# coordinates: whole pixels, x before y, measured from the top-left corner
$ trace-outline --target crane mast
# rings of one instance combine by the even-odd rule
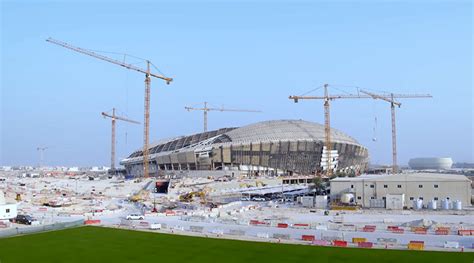
[[[207,132],[208,130],[208,112],[211,111],[218,111],[222,112],[226,111],[233,112],[262,112],[257,110],[237,109],[228,109],[221,107],[223,108],[210,108],[206,105],[208,105],[208,102],[204,102],[204,107],[202,108],[189,107],[185,106],[184,108],[188,111],[203,111],[203,114],[204,132]]]
[[[116,109],[114,108],[112,109],[112,113],[111,115],[104,112],[100,114],[105,118],[110,118],[111,120],[111,172],[115,174],[115,161],[116,149],[115,151],[116,145],[116,121],[119,120],[127,122],[136,124],[140,124],[140,122],[139,122],[119,116],[115,115]]]
[[[46,41],[63,47],[79,53],[80,53],[126,68],[132,70],[145,74],[145,78],[144,115],[144,132],[143,159],[143,175],[145,178],[149,176],[149,165],[148,161],[149,145],[149,131],[150,109],[150,97],[151,77],[153,77],[164,80],[168,84],[173,81],[173,79],[159,74],[155,74],[151,72],[150,68],[151,62],[147,59],[147,68],[143,69],[127,63],[116,60],[89,50],[78,47],[73,46],[65,42],[57,40],[51,38],[47,38]]]
[[[338,99],[380,99],[391,103],[392,131],[392,165],[393,173],[398,172],[397,159],[396,127],[395,112],[395,106],[401,107],[401,104],[393,99],[398,98],[431,98],[431,94],[396,94],[392,93],[388,95],[371,93],[363,90],[359,90],[365,95],[355,94],[341,94],[337,95],[329,94],[328,88],[329,84],[324,84],[324,96],[289,96],[289,99],[294,100],[295,104],[300,100],[324,100],[325,144],[327,155],[326,165],[327,165],[326,175],[329,176],[333,175],[331,165],[332,159],[331,152],[332,148],[330,118],[330,101]]]
[[[431,94],[395,94],[391,93],[387,95],[388,94],[377,94],[363,90],[360,90],[360,92],[368,95],[374,99],[380,99],[384,101],[389,102],[391,106],[391,118],[392,152],[392,173],[398,173],[399,169],[398,167],[397,152],[397,145],[396,124],[396,117],[395,106],[401,107],[401,103],[395,101],[395,98],[432,98]]]

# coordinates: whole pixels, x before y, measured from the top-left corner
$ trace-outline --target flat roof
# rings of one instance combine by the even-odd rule
[[[368,181],[407,181],[411,182],[428,181],[464,181],[468,182],[472,181],[465,176],[457,174],[430,173],[403,173],[401,174],[385,174],[381,175],[365,174],[355,177],[340,177],[332,179],[331,182],[345,182]]]

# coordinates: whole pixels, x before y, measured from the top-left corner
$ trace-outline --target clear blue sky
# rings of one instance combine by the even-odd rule
[[[233,126],[239,126],[270,119],[301,119],[323,123],[323,106],[321,101],[303,101],[295,105],[287,95],[299,95],[324,83],[340,84],[399,93],[431,93],[435,98],[419,100],[407,99],[397,113],[399,161],[405,165],[411,157],[450,156],[456,161],[473,161],[473,82],[472,1],[377,2],[373,1],[284,2],[234,3],[201,2],[109,1],[6,1],[1,1],[1,138],[0,165],[38,164],[37,146],[49,146],[44,158],[47,165],[110,165],[110,121],[102,118],[99,113],[115,107],[123,114],[143,122],[143,75],[45,42],[46,38],[51,37],[88,49],[128,53],[151,60],[166,74],[176,79],[169,87],[157,79],[152,80],[151,140],[194,133],[202,131],[202,112],[185,112],[183,107],[207,100],[214,105],[263,110],[260,114],[210,112],[209,129]],[[340,100],[332,103],[332,125],[354,137],[369,149],[372,163],[391,163],[390,111],[388,103],[367,100]],[[118,123],[117,156],[124,157],[142,145],[142,126]],[[377,142],[372,142],[375,116],[378,120],[376,132]]]

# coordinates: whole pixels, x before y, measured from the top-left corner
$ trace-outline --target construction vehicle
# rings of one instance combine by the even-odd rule
[[[331,177],[333,173],[333,168],[331,164],[333,160],[332,152],[332,148],[330,118],[330,101],[338,99],[383,99],[389,101],[395,98],[421,98],[432,97],[428,94],[390,94],[390,96],[380,95],[375,94],[366,95],[354,94],[330,95],[328,90],[329,84],[324,84],[324,96],[289,96],[289,99],[294,100],[295,104],[300,100],[324,100],[324,106],[325,140],[324,149],[327,154],[326,161],[326,176]],[[392,126],[393,142],[395,142],[396,135],[394,130],[395,126],[394,125],[395,119],[394,111],[392,111]],[[394,148],[393,156],[395,156],[394,162],[396,162],[396,148]],[[398,170],[394,169],[393,174]],[[394,167],[396,168],[396,163],[393,164]],[[370,93],[364,92],[368,94]]]
[[[198,110],[203,111],[204,117],[204,132],[207,132],[208,128],[208,112],[211,111],[218,111],[222,112],[226,111],[231,112],[262,112],[257,110],[236,109],[226,109],[222,107],[220,108],[210,108],[207,106],[207,102],[204,102],[204,107],[202,108],[186,107],[184,108],[188,111]]]
[[[240,183],[239,186],[241,188],[249,188],[253,186],[247,183]]]
[[[46,41],[63,47],[74,51],[80,53],[93,57],[116,65],[145,74],[145,85],[144,108],[144,135],[143,156],[144,178],[147,178],[149,175],[149,137],[150,115],[150,99],[151,77],[152,77],[164,80],[169,85],[173,80],[172,78],[166,77],[161,74],[152,73],[150,66],[153,64],[148,60],[146,60],[147,68],[143,69],[131,64],[125,63],[118,60],[114,59],[108,57],[82,48],[76,47],[64,42],[50,38],[49,37]]]
[[[206,193],[203,191],[193,191],[179,196],[180,203],[181,202],[192,202],[194,197],[198,196],[199,197],[200,197],[202,202],[205,202]]]
[[[143,201],[147,199],[149,195],[149,191],[142,189],[130,197],[129,200],[133,202],[138,202]]]
[[[112,113],[111,115],[107,113],[103,112],[101,113],[104,118],[110,118],[111,120],[111,166],[110,170],[111,174],[115,174],[115,152],[116,138],[115,140],[116,135],[115,130],[116,120],[118,120],[136,124],[140,124],[141,123],[124,117],[118,116],[115,113],[115,108],[112,109]]]
[[[257,180],[255,181],[256,187],[259,187],[259,184],[261,187],[265,187],[267,185],[260,180]]]

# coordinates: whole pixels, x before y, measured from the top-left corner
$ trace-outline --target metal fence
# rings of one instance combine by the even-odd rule
[[[83,219],[75,221],[65,222],[64,222],[49,224],[35,226],[21,227],[12,227],[5,229],[0,230],[0,238],[10,237],[12,236],[28,234],[55,230],[59,230],[63,229],[76,227],[84,225],[84,221]]]

